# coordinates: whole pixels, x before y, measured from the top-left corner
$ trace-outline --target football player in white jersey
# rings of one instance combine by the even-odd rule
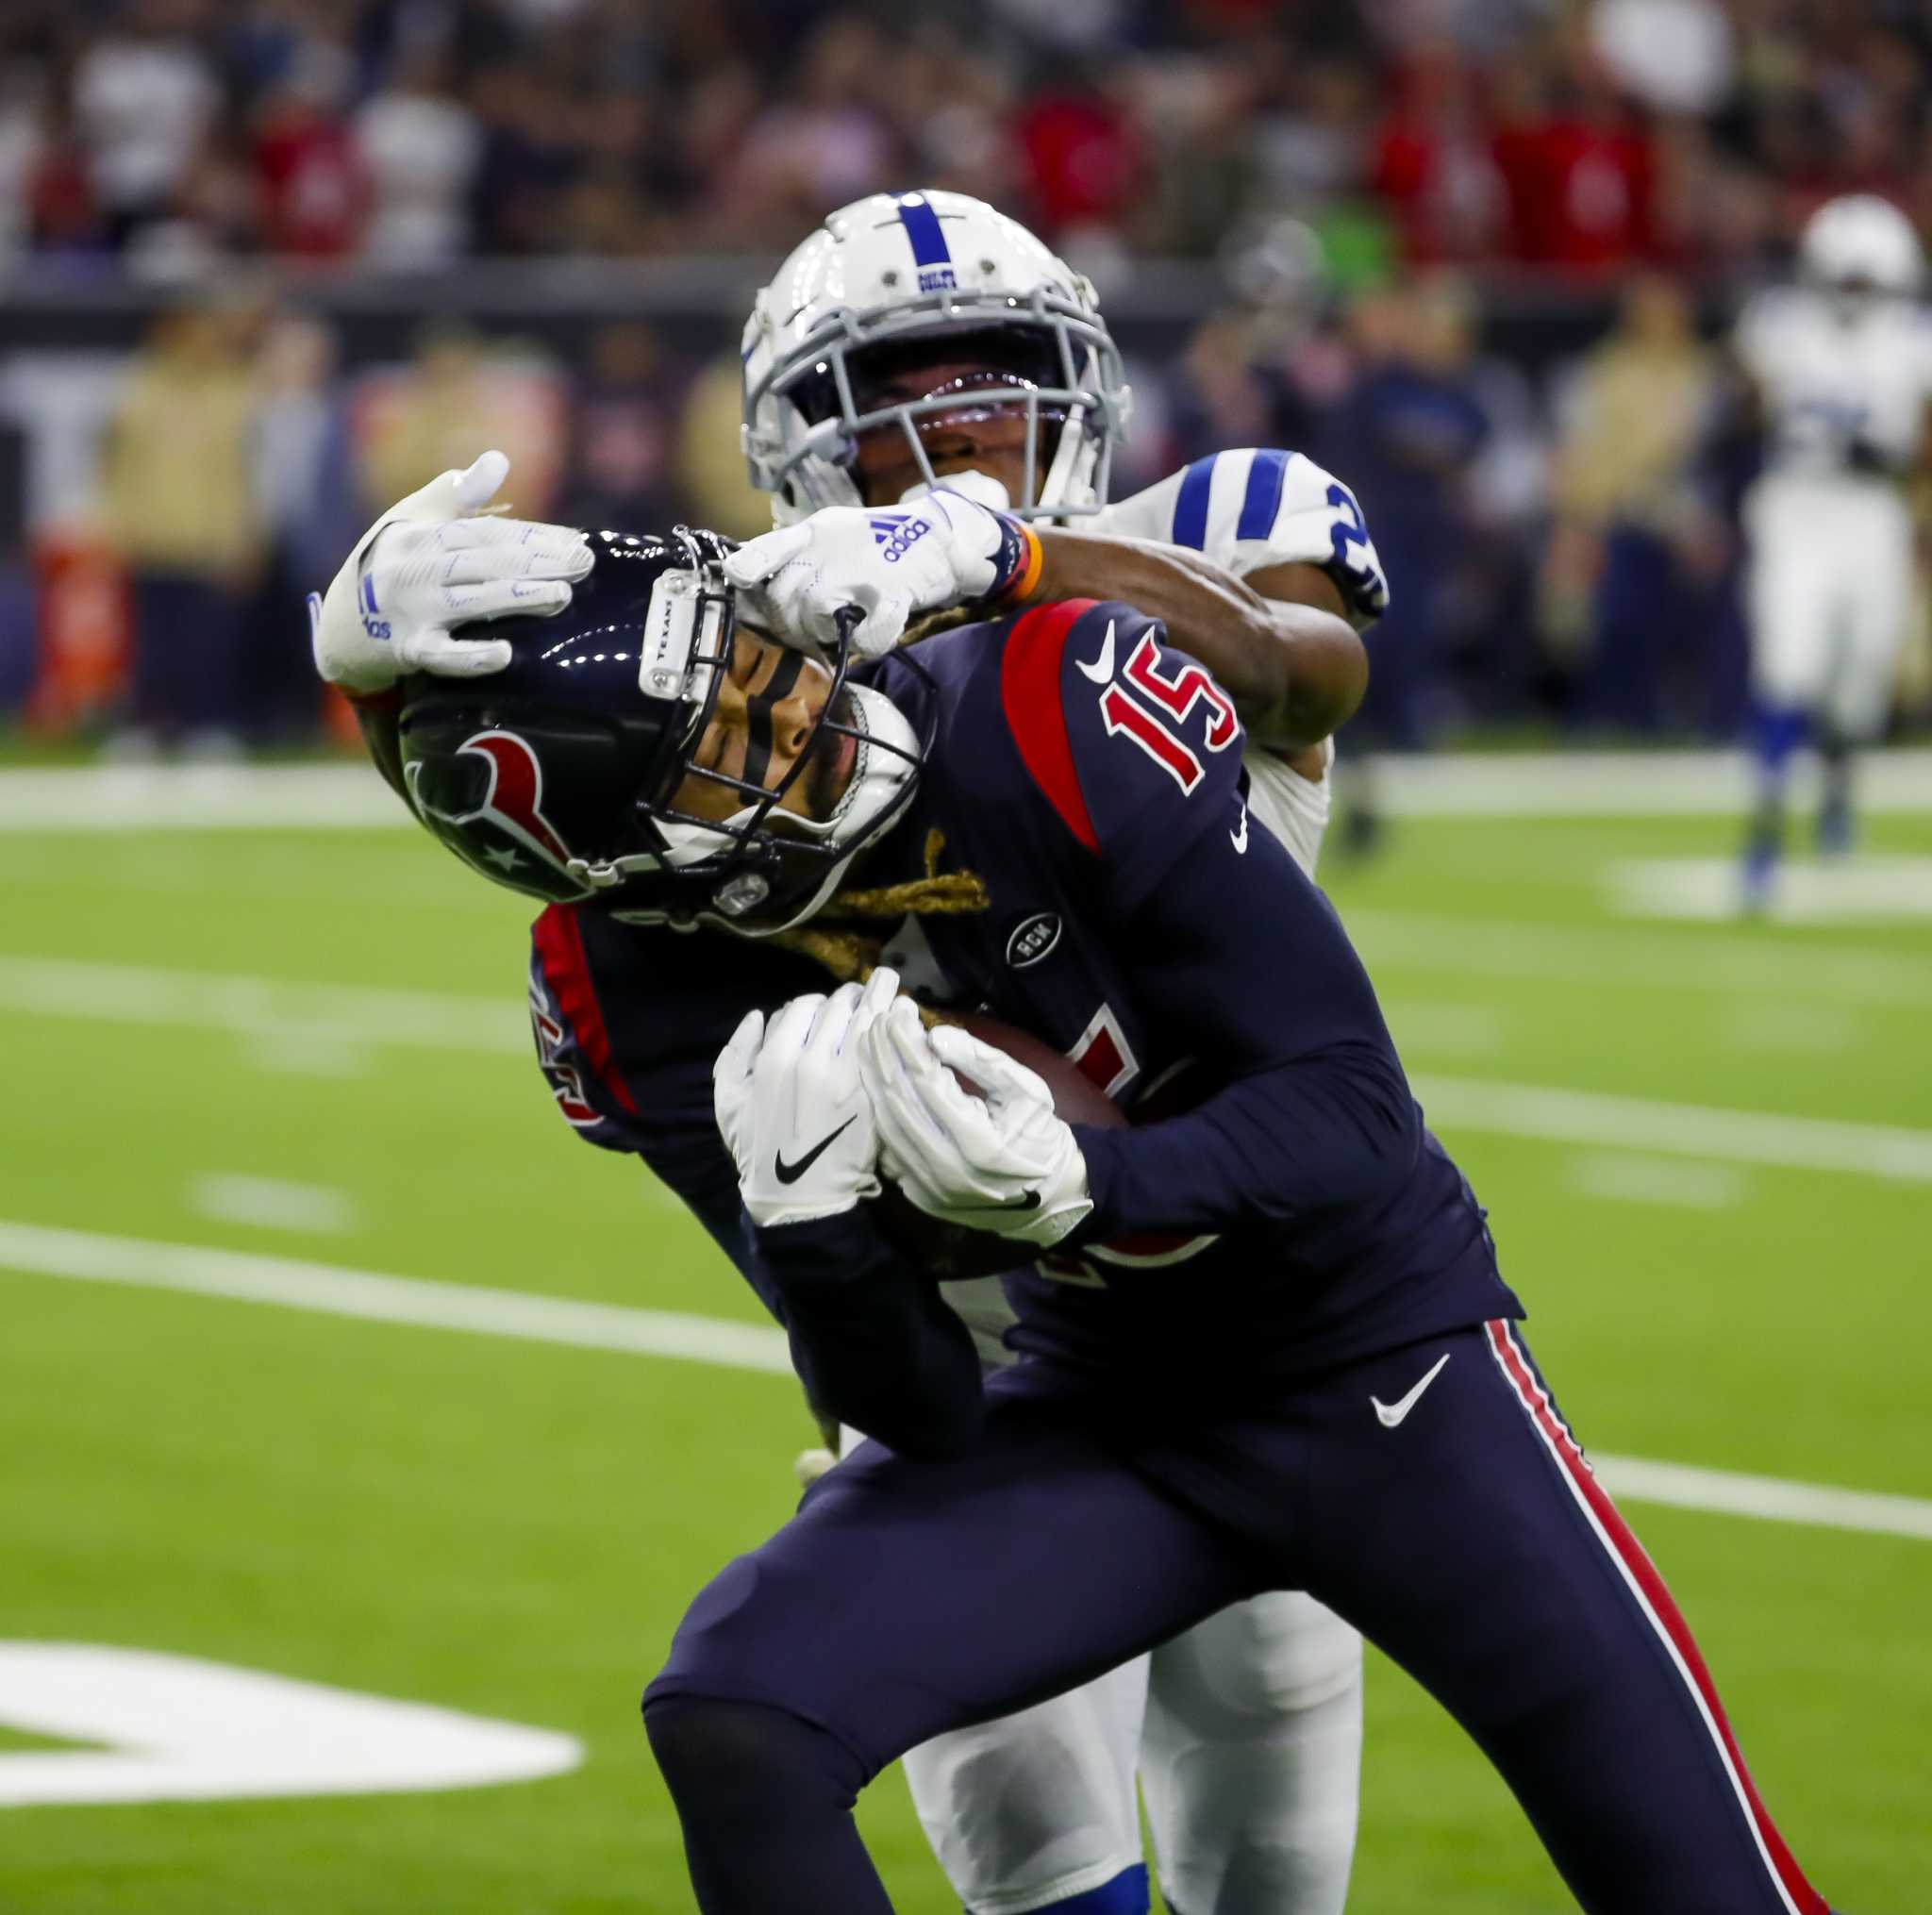
[[[1130,499],[1107,503],[1108,472],[1131,413],[1120,358],[1088,284],[1023,226],[967,195],[938,192],[874,195],[837,211],[789,258],[758,301],[744,335],[744,441],[754,482],[773,494],[776,531],[748,542],[729,564],[736,582],[765,594],[774,629],[805,631],[853,603],[870,608],[857,641],[873,654],[898,642],[908,623],[966,600],[999,539],[986,507],[1031,524],[1035,596],[1116,596],[1167,621],[1176,641],[1225,674],[1228,629],[1305,603],[1368,624],[1386,605],[1387,586],[1358,508],[1347,487],[1297,453],[1248,447],[1200,459]],[[1143,1915],[1149,1904],[1135,1776],[1144,1792],[1165,1901],[1181,1915],[1336,1915],[1345,1896],[1357,1809],[1362,1651],[1356,1631],[1305,1595],[1272,1594],[1240,1606],[1086,1687],[1014,1717],[941,1737],[904,1758],[915,1803],[937,1856],[972,1915]],[[1360,696],[1359,659],[1319,660],[1274,737],[1251,726],[1250,811],[1311,874],[1329,813],[1330,731]],[[999,1340],[1011,1319],[996,1280],[947,1287],[991,1364],[1013,1360]],[[941,993],[910,924],[887,960]]]
[[[1815,212],[1801,237],[1799,284],[1762,294],[1741,314],[1735,349],[1759,397],[1767,433],[1766,467],[1745,500],[1753,684],[1757,709],[1758,798],[1745,850],[1745,902],[1753,909],[1768,904],[1784,839],[1785,786],[1789,758],[1809,725],[1825,771],[1817,842],[1828,854],[1851,845],[1851,753],[1876,735],[1886,722],[1913,578],[1912,526],[1901,482],[1922,459],[1926,401],[1932,394],[1932,341],[1919,299],[1924,258],[1907,217],[1885,200],[1860,193],[1833,200]]]

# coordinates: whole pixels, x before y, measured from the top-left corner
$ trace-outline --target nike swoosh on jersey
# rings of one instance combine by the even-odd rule
[[[1249,812],[1243,805],[1238,827],[1230,831],[1231,843],[1238,854],[1244,855],[1248,845],[1249,824]]]
[[[782,1154],[774,1154],[774,1174],[779,1183],[789,1185],[802,1177],[817,1160],[856,1119],[856,1112],[794,1161],[788,1164]]]
[[[1380,1423],[1387,1428],[1395,1428],[1406,1419],[1422,1396],[1449,1360],[1453,1352],[1445,1352],[1413,1387],[1393,1405],[1385,1405],[1372,1394],[1371,1403]]]
[[[1111,680],[1114,674],[1115,621],[1110,620],[1105,635],[1101,651],[1092,662],[1075,660],[1078,670],[1091,681],[1097,684],[1104,684]]]

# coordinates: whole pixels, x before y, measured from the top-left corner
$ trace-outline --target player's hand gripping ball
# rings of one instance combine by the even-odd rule
[[[874,1212],[881,1227],[907,1256],[943,1279],[990,1274],[1016,1268],[1063,1239],[1091,1210],[1085,1168],[1070,1124],[1111,1127],[1125,1123],[1122,1113],[1073,1064],[1035,1039],[988,1017],[971,1016],[926,1031],[911,1003],[902,1000],[872,1026],[861,1044],[861,1075],[874,1103],[881,1141],[881,1173],[886,1188]]]
[[[741,1202],[756,1226],[771,1227],[840,1214],[880,1191],[876,1171],[878,1146],[873,1106],[860,1082],[859,1047],[864,1032],[894,999],[898,977],[882,968],[863,987],[850,982],[828,995],[811,994],[792,999],[769,1018],[754,1010],[741,1022],[713,1065],[714,1111],[721,1134],[739,1170]]]

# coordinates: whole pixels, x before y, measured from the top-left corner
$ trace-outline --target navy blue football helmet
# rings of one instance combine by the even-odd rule
[[[721,571],[729,541],[683,525],[665,536],[591,535],[595,563],[560,615],[492,621],[487,635],[509,641],[513,658],[504,672],[465,681],[419,674],[406,681],[398,728],[405,782],[423,824],[470,866],[493,881],[548,902],[595,901],[625,920],[692,927],[704,921],[761,936],[801,921],[831,895],[854,855],[885,832],[911,796],[925,749],[903,713],[878,691],[849,681],[850,650],[844,641],[824,660],[832,686],[809,744],[774,787],[696,765],[692,758],[730,666],[736,621],[733,592]],[[830,816],[817,821],[775,808],[815,758],[847,737],[855,741],[852,775]],[[692,776],[723,785],[742,802],[727,820],[698,816],[674,803],[680,785]]]

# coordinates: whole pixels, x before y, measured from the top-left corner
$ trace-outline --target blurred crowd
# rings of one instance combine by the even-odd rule
[[[1310,305],[1230,304],[1201,321],[1180,355],[1130,362],[1138,421],[1115,480],[1122,495],[1200,456],[1244,443],[1296,446],[1343,476],[1359,496],[1392,584],[1392,607],[1372,638],[1375,678],[1360,727],[1390,747],[1417,748],[1462,727],[1535,721],[1624,735],[1730,736],[1745,716],[1745,641],[1739,603],[1738,501],[1754,465],[1756,441],[1720,342],[1701,337],[1685,292],[1661,274],[1633,276],[1609,332],[1542,382],[1483,348],[1481,315],[1465,279],[1429,273]],[[129,694],[108,708],[130,720],[129,739],[219,750],[308,731],[318,712],[301,609],[380,506],[494,442],[511,454],[515,509],[583,525],[645,527],[685,519],[743,537],[769,525],[768,501],[749,489],[738,445],[738,361],[728,343],[703,360],[673,352],[641,322],[609,324],[573,365],[531,341],[431,326],[409,362],[344,369],[328,324],[297,308],[246,300],[181,305],[163,314],[120,380],[101,430],[96,538],[127,589],[133,641]]]
[[[0,411],[37,445],[23,469],[85,475],[22,512],[30,552],[0,568],[0,698],[56,726],[125,716],[127,739],[225,750],[312,728],[317,708],[300,608],[377,508],[492,442],[513,454],[516,509],[587,524],[702,523],[744,535],[768,522],[738,454],[737,316],[724,312],[697,353],[639,322],[610,323],[578,349],[433,323],[403,362],[353,361],[304,292],[348,261],[393,272],[425,313],[455,305],[427,275],[470,257],[740,251],[774,259],[831,208],[881,186],[957,186],[1033,223],[1114,294],[1143,257],[1214,256],[1190,338],[1129,358],[1138,419],[1117,493],[1228,445],[1301,448],[1356,488],[1392,582],[1363,730],[1405,749],[1463,725],[1535,721],[1622,734],[1731,735],[1746,709],[1738,505],[1757,451],[1722,335],[1742,288],[1781,267],[1799,222],[1827,194],[1878,190],[1932,225],[1932,14],[1886,0],[1372,0],[1346,9],[1279,0],[970,0],[880,8],[770,0],[10,0],[0,11],[0,275],[27,253],[79,274],[156,275],[170,304],[134,356],[96,352],[85,379],[57,356],[0,363]],[[1494,311],[1527,300],[1599,315],[1596,343],[1540,357],[1494,350]],[[1905,708],[1926,708],[1923,616]],[[254,254],[279,259],[273,279],[233,270]]]
[[[1774,248],[1824,196],[1872,189],[1932,217],[1932,20],[1906,0],[1369,0],[1346,8],[1292,0],[924,0],[829,7],[815,0],[9,0],[0,11],[0,258],[25,251],[83,259],[111,253],[159,274],[254,252],[424,273],[465,255],[624,255],[783,246],[827,208],[891,179],[960,188],[1006,206],[1073,253],[1206,256],[1252,221],[1291,214],[1312,225],[1342,271],[1448,262],[1590,275],[1644,263],[1719,269]]]

